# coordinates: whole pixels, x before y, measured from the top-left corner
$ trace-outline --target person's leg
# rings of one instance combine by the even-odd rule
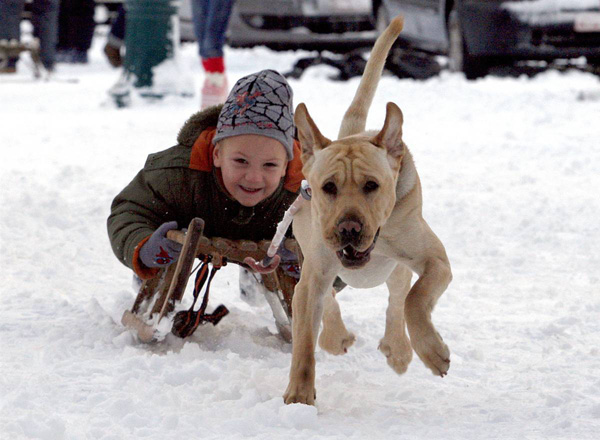
[[[24,6],[25,0],[0,0],[0,40],[20,40],[20,25],[21,17]],[[17,57],[6,61],[0,60],[0,73],[13,73],[16,69]]]
[[[225,72],[225,67],[223,55],[223,49],[225,42],[225,34],[229,21],[234,0],[192,0],[192,8],[194,29],[198,42],[202,65],[206,74],[201,93],[201,109],[223,103],[227,97],[229,89]]]
[[[60,3],[58,39],[56,62],[83,63],[87,63],[87,52],[91,46],[95,25],[94,17],[95,7],[95,0],[61,0]]]
[[[122,4],[117,11],[117,15],[115,19],[111,24],[110,35],[111,36],[121,41],[121,44],[125,37],[125,9]]]
[[[202,27],[202,38],[199,42],[199,48],[200,54],[203,59],[208,59],[218,57],[223,57],[223,49],[225,42],[225,36],[233,5],[234,0],[203,0],[204,6],[204,23]]]
[[[73,41],[73,36],[75,29],[73,18],[73,8],[75,5],[73,0],[61,0],[59,5],[58,24],[58,33],[56,51],[55,61],[59,63],[70,62],[72,57]]]
[[[74,37],[74,46],[77,51],[76,62],[87,62],[87,53],[91,46],[95,28],[95,22],[94,18],[95,8],[95,0],[79,0],[76,12],[77,20],[77,33]]]
[[[34,27],[34,36],[40,39],[40,56],[42,63],[46,69],[53,70],[55,61],[55,57],[58,33],[58,24],[59,0],[33,0],[32,9],[32,23]]]
[[[104,52],[110,64],[114,67],[118,67],[122,66],[123,62],[121,51],[124,44],[125,32],[125,8],[121,5],[118,10],[117,15],[111,24],[111,28],[107,38],[107,41],[104,48]]]
[[[192,18],[193,27],[197,42],[198,42],[199,48],[201,47],[201,43],[204,38],[204,31],[206,23],[206,15],[208,7],[208,0],[191,0]]]
[[[21,16],[24,8],[25,0],[0,0],[0,39],[4,39],[9,40],[13,39],[20,40],[20,26]]]

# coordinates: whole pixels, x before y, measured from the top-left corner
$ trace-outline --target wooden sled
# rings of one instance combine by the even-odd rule
[[[262,261],[270,244],[269,239],[258,242],[241,240],[235,241],[222,238],[208,238],[203,236],[204,220],[195,217],[190,223],[187,231],[168,231],[167,237],[182,244],[183,248],[177,263],[163,269],[157,277],[143,281],[131,310],[125,311],[121,321],[123,325],[135,331],[142,342],[149,342],[155,340],[157,326],[166,315],[174,311],[177,303],[181,302],[196,259],[210,255],[214,261],[223,261],[245,266],[243,262],[246,257],[251,257],[258,261]],[[263,291],[273,313],[278,331],[284,340],[291,342],[292,299],[294,287],[297,282],[295,278],[287,274],[280,267],[270,274],[258,274],[264,287]],[[295,240],[288,238],[285,242],[286,248],[300,256],[300,250]]]

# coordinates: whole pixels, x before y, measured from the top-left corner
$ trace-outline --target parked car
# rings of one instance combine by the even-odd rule
[[[400,36],[400,43],[403,47],[449,56],[449,69],[464,72],[467,78],[472,79],[483,76],[495,65],[511,64],[520,60],[544,60],[549,61],[565,58],[587,57],[589,63],[600,65],[600,0],[381,0],[374,5],[377,30],[385,29],[391,18],[402,13],[405,18],[405,27]]]
[[[232,47],[248,47],[263,45],[276,50],[296,49],[346,51],[354,48],[371,46],[375,41],[377,34],[375,30],[372,0],[237,0],[234,5],[227,33],[227,44]],[[190,0],[183,0],[180,11],[181,35],[182,40],[194,41]]]

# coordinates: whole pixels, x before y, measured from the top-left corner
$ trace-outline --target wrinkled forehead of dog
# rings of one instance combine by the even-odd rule
[[[324,148],[315,153],[313,165],[309,175],[318,176],[321,181],[325,181],[333,179],[341,183],[349,180],[359,184],[363,184],[365,179],[380,181],[380,184],[387,180],[391,182],[395,181],[396,175],[388,159],[386,150],[372,143],[373,138],[377,133],[375,132],[371,135],[357,135],[334,141]]]

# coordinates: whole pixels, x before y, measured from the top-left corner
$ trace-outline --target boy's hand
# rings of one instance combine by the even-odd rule
[[[178,226],[176,221],[172,221],[163,224],[156,230],[142,247],[139,253],[139,257],[141,261],[146,267],[153,268],[160,268],[168,266],[178,259],[182,248],[181,244],[166,238],[167,232],[174,229]]]
[[[243,262],[248,265],[253,271],[263,274],[269,273],[274,271],[278,266],[280,262],[280,255],[275,255],[269,264],[265,266],[262,262],[257,262],[253,257],[246,257]]]

